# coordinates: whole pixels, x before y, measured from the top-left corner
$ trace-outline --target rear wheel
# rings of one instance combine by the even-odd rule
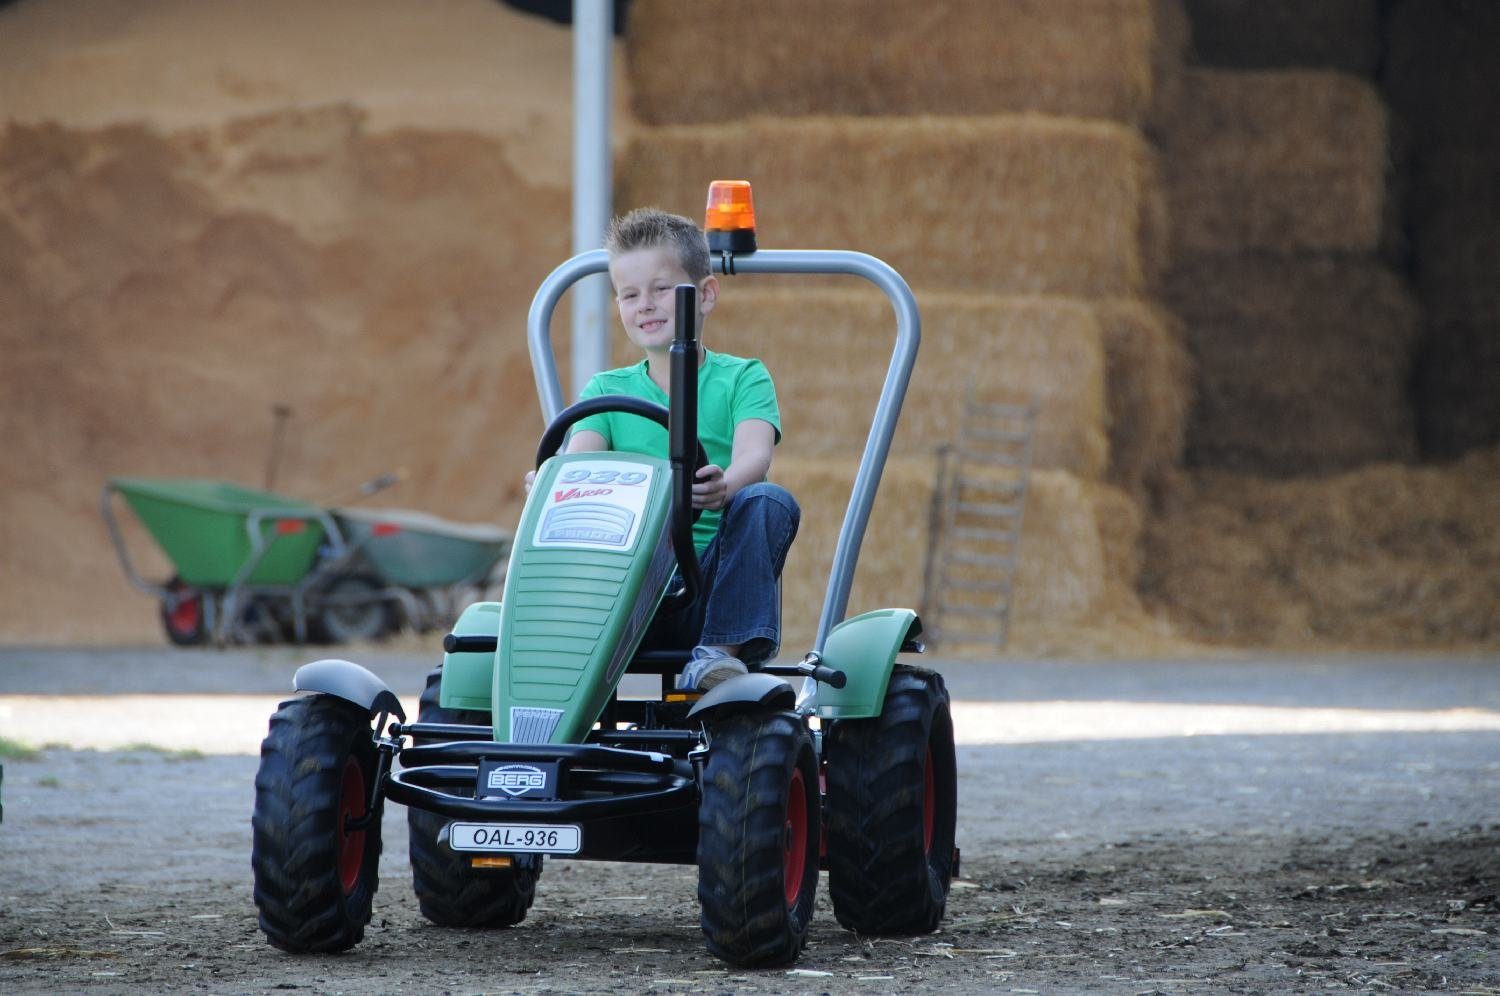
[[[512,865],[507,869],[472,870],[465,857],[451,850],[438,836],[449,821],[445,816],[408,807],[409,849],[414,887],[422,914],[438,926],[471,928],[506,927],[522,922],[531,906],[542,864],[541,855],[511,855]],[[439,704],[441,668],[430,671],[420,700],[418,722],[489,725],[490,713],[484,711],[443,709]]]
[[[160,606],[160,616],[164,632],[171,643],[177,646],[191,646],[200,645],[206,641],[208,634],[204,596],[200,590],[191,587],[174,577],[166,586],[172,595],[162,599]]]
[[[392,628],[392,616],[389,606],[378,594],[382,586],[373,578],[357,576],[337,578],[320,596],[321,607],[316,616],[318,635],[329,642],[340,643],[377,640]]]
[[[804,945],[812,913],[818,873],[819,808],[817,771],[810,736],[799,718],[785,713],[734,716],[713,728],[699,814],[699,898],[702,905],[701,923],[710,953],[741,967],[792,963]]]
[[[920,669],[899,666],[891,676],[881,716],[871,719],[835,721],[826,738],[829,887],[837,920],[846,928],[864,934],[914,934],[934,931],[943,917],[953,866],[957,802],[955,753],[949,697],[940,674]]]
[[[293,953],[342,951],[358,944],[370,919],[381,848],[381,806],[368,810],[376,769],[376,754],[367,713],[347,702],[324,694],[285,701],[271,718],[269,732],[262,745],[252,822],[254,893],[261,928],[274,946]]]

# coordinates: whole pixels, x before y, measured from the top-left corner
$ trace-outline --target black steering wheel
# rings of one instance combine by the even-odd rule
[[[602,395],[582,400],[566,408],[555,417],[544,432],[538,445],[536,466],[539,470],[543,463],[560,449],[568,431],[574,424],[591,415],[607,412],[622,412],[639,416],[658,423],[665,429],[669,428],[670,416],[667,407],[638,397],[626,395]],[[695,441],[697,450],[693,473],[695,480],[697,471],[710,462],[700,439]],[[702,509],[693,509],[692,521],[696,522],[702,514]]]

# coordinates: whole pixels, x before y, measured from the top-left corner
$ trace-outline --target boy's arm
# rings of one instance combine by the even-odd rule
[[[693,489],[695,507],[713,510],[720,509],[740,490],[749,485],[765,480],[771,464],[776,431],[771,423],[761,419],[751,418],[743,420],[736,425],[733,439],[731,463],[726,470],[710,464],[699,470]]]
[[[608,444],[604,436],[596,431],[585,429],[577,429],[571,435],[564,449],[564,453],[574,453],[603,451],[607,449]]]

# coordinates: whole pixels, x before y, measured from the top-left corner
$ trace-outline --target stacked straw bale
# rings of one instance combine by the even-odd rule
[[[1181,323],[1166,309],[1140,300],[1114,299],[1099,302],[1096,307],[1104,344],[1109,422],[1110,480],[1139,499],[1156,489],[1166,475],[1182,463],[1187,418],[1193,402],[1193,365],[1184,344]]]
[[[1390,648],[1500,646],[1500,502],[1500,448],[1478,449],[1456,465],[1419,467],[1380,463],[1326,479],[1285,481],[1214,472],[1189,480],[1181,507],[1152,521],[1147,530],[1148,561],[1142,579],[1143,597],[1198,638],[1214,642],[1261,645]]]
[[[901,417],[893,452],[930,455],[952,438],[970,391],[977,399],[1036,404],[1039,409],[1032,462],[1039,466],[1061,468],[1087,478],[1101,477],[1106,465],[1104,357],[1098,320],[1087,303],[1056,298],[934,292],[919,295],[923,326],[922,342]],[[758,357],[766,363],[777,385],[785,439],[781,451],[799,454],[858,454],[863,446],[894,344],[895,323],[890,304],[874,290],[755,288],[752,278],[724,278],[725,290],[705,330],[709,348]]]
[[[1108,122],[1015,116],[968,118],[754,120],[729,126],[668,127],[638,131],[620,161],[615,203],[625,208],[651,204],[692,216],[700,214],[708,177],[736,177],[754,183],[761,245],[768,248],[859,247],[886,260],[918,287],[1094,297],[1137,295],[1157,284],[1165,252],[1162,207],[1156,192],[1153,152],[1137,130]]]
[[[1387,121],[1383,102],[1370,83],[1339,73],[1310,71],[1242,72],[1198,70],[1185,73],[1177,113],[1166,135],[1164,158],[1175,250],[1180,253],[1247,250],[1290,251],[1372,251],[1380,245],[1385,206]]]
[[[1394,111],[1402,117],[1417,147],[1427,149],[1453,146],[1500,148],[1500,58],[1500,5],[1490,0],[1399,0],[1391,10],[1387,33],[1388,53],[1383,77]]]
[[[1193,46],[1198,63],[1222,68],[1261,69],[1301,67],[1334,69],[1372,77],[1380,64],[1383,45],[1380,0],[1187,0],[1187,12],[1191,21]]]
[[[1190,464],[1282,476],[1338,470],[1381,459],[1408,459],[1415,454],[1415,438],[1406,390],[1420,314],[1399,280],[1370,256],[1198,255],[1175,268],[1168,299],[1188,328],[1188,343],[1197,368],[1197,406],[1186,438]]]
[[[1140,523],[1136,504],[1116,488],[1085,482],[1066,471],[1038,470],[1031,473],[1013,612],[1014,617],[1079,620],[1112,600],[1129,597],[1130,585],[1121,580],[1134,568]],[[849,605],[849,614],[893,606],[919,607],[921,603],[938,467],[934,458],[901,456],[888,460],[860,555]],[[858,462],[858,458],[777,456],[771,477],[794,493],[802,509],[802,523],[783,575],[784,651],[795,652],[814,635],[837,540]]]
[[[690,124],[732,120],[748,116],[978,114],[1026,111],[1142,124],[1163,99],[1162,76],[1181,60],[1186,20],[1180,0],[1074,0],[1068,3],[1037,3],[1032,0],[883,0],[877,4],[859,0],[759,0],[755,3],[717,5],[709,15],[694,0],[637,0],[630,11],[628,59],[636,115],[647,124]]]

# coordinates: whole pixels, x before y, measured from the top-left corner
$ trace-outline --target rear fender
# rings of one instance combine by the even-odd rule
[[[442,670],[439,703],[444,709],[493,711],[494,672],[497,654],[496,650],[450,652],[445,654]],[[455,623],[451,631],[454,636],[498,637],[501,617],[501,603],[497,601],[475,602],[466,608]]]
[[[381,679],[365,668],[352,662],[336,659],[324,659],[301,666],[294,675],[293,686],[295,691],[327,694],[347,701],[366,710],[372,718],[382,713],[393,714],[404,723],[406,716],[398,698]]]
[[[777,676],[763,673],[752,673],[732,678],[717,685],[709,691],[689,710],[687,718],[711,724],[732,716],[749,712],[788,711],[795,707],[796,695],[789,683]]]
[[[912,609],[885,609],[865,613],[842,622],[829,633],[822,652],[822,665],[844,672],[847,680],[843,689],[820,683],[817,693],[817,715],[823,719],[850,719],[876,717],[881,713],[888,684],[898,652],[921,633],[921,621]]]

